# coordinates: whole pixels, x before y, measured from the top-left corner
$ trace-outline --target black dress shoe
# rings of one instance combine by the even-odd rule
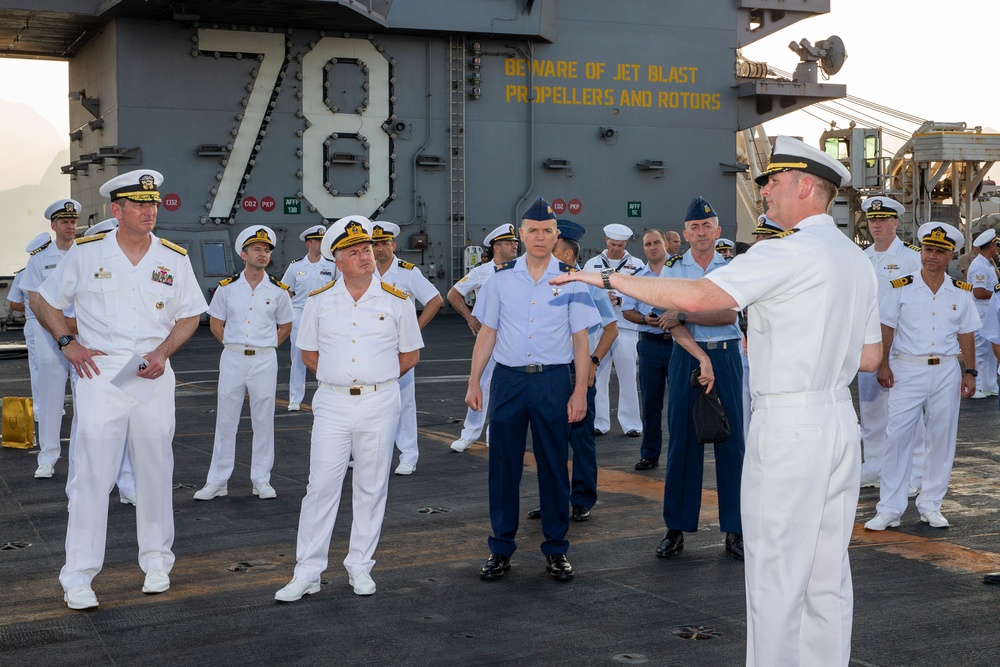
[[[984,575],[984,583],[989,584],[1000,584],[1000,572],[995,572]]]
[[[625,433],[626,437],[630,437],[634,438],[637,437],[641,437],[642,433],[638,430],[634,429],[630,430]]]
[[[481,569],[481,578],[487,580],[494,580],[503,577],[505,573],[510,570],[510,560],[508,556],[504,556],[499,554],[491,553],[488,559]]]
[[[603,432],[597,429],[595,429],[594,432],[595,437],[597,437],[605,435],[605,432]]]
[[[636,462],[634,466],[635,470],[649,470],[658,467],[658,460],[645,458],[640,458],[639,462]]]
[[[532,510],[527,513],[526,518],[530,520],[537,520],[541,518],[541,508],[537,508]]]
[[[580,505],[572,505],[571,519],[578,522],[590,520],[591,515],[590,509]]]
[[[745,560],[744,559],[743,539],[742,534],[729,532],[726,535],[725,541],[726,551],[730,553],[734,559],[741,561]]]
[[[547,562],[546,569],[553,578],[560,581],[569,581],[573,579],[575,575],[573,568],[564,554],[557,554],[546,557]]]
[[[665,536],[656,548],[656,556],[663,558],[668,558],[678,555],[683,549],[683,545],[684,541],[683,532],[679,530],[668,530]]]

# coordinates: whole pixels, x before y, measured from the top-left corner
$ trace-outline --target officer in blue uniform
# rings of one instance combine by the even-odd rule
[[[706,351],[715,372],[715,386],[732,428],[730,439],[714,445],[721,531],[726,533],[726,550],[736,559],[743,560],[743,546],[740,510],[740,485],[744,450],[742,389],[741,332],[736,321],[736,311],[726,310],[689,314],[667,310],[669,328],[684,323],[700,347]],[[699,363],[685,350],[676,346],[671,355],[668,377],[668,429],[669,433],[663,515],[668,532],[655,551],[662,558],[673,557],[683,550],[683,532],[697,532],[701,501],[705,446],[697,442],[693,424],[694,392],[688,379]],[[660,278],[699,279],[728,262],[717,250],[716,242],[720,231],[717,214],[706,200],[697,196],[691,203],[685,219],[684,237],[691,246],[685,254],[667,261]]]
[[[663,324],[663,315],[661,310],[628,296],[622,296],[622,317],[638,325],[638,363],[643,425],[639,459],[634,466],[635,470],[649,470],[658,466],[662,445],[662,416],[670,357],[674,344],[673,337]],[[666,260],[666,237],[660,230],[652,229],[643,234],[643,247],[648,262],[634,275],[638,276],[657,277],[662,273]]]
[[[596,391],[596,372],[601,363],[607,356],[618,334],[617,315],[605,292],[593,286],[587,286],[600,314],[601,322],[587,329],[590,355],[590,378],[587,391],[587,414],[583,420],[571,424],[569,443],[573,453],[573,462],[570,500],[572,521],[585,521],[591,519],[591,510],[597,502],[597,477],[596,436],[594,431]],[[553,255],[560,261],[579,269],[580,241],[586,230],[582,225],[568,220],[558,220],[559,240]],[[537,508],[526,515],[528,519],[541,519],[541,509]]]
[[[557,243],[557,221],[548,203],[540,197],[523,216],[519,232],[526,254],[499,267],[494,277],[483,286],[473,313],[482,324],[474,349],[466,402],[473,410],[482,410],[481,376],[492,353],[496,364],[491,384],[489,474],[489,503],[492,535],[489,539],[490,556],[481,569],[482,579],[499,579],[510,569],[519,517],[519,489],[529,424],[537,468],[543,540],[541,549],[547,560],[546,570],[557,580],[568,581],[576,575],[566,556],[569,507],[568,443],[571,423],[581,421],[586,416],[590,358],[587,335],[588,328],[601,322],[593,299],[585,286],[573,284],[570,289],[550,285],[548,280],[574,268],[561,263],[551,255]],[[571,373],[571,364],[575,365],[575,386]]]

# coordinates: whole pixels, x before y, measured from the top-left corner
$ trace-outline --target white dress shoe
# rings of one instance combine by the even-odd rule
[[[862,474],[860,484],[860,488],[880,488],[880,480],[878,474]]]
[[[354,593],[360,596],[367,596],[376,593],[376,584],[368,573],[361,571],[349,573],[349,582],[353,587]]]
[[[289,411],[300,411],[301,407],[299,403],[289,403],[287,407],[288,412]]]
[[[908,485],[908,498],[913,498],[917,497],[920,493],[922,488],[914,485]]]
[[[459,438],[452,443],[450,447],[452,451],[459,452],[463,452],[473,444],[472,442]]]
[[[299,579],[293,578],[291,582],[277,592],[274,597],[275,600],[283,602],[292,602],[301,599],[304,595],[316,593],[320,591],[320,582],[311,583]]]
[[[934,528],[947,528],[951,525],[946,518],[942,515],[940,511],[933,511],[935,512],[921,513],[920,516],[921,521],[927,523]]]
[[[394,472],[395,475],[410,475],[416,470],[416,466],[414,465],[403,462],[400,462]]]
[[[94,592],[89,585],[80,585],[71,589],[64,594],[64,599],[69,609],[78,610],[90,609],[98,607],[98,601]]]
[[[170,586],[170,582],[168,574],[162,570],[153,570],[147,573],[142,590],[143,593],[150,594],[162,593],[168,590]]]
[[[127,494],[125,495],[120,495],[120,503],[128,505],[136,506],[136,498],[135,494]]]
[[[865,530],[882,531],[890,527],[900,527],[900,520],[885,513],[878,512],[873,519],[864,524]]]
[[[54,466],[49,464],[40,464],[37,468],[33,476],[37,479],[49,478],[53,477],[54,471]]]
[[[276,492],[270,484],[266,482],[253,485],[253,495],[257,495],[260,499],[271,499],[276,498]]]
[[[976,399],[983,399],[988,397],[988,394],[985,393],[981,391],[977,391],[969,398]]]
[[[228,494],[227,486],[218,486],[207,483],[203,488],[194,494],[193,498],[196,500],[210,500],[216,497],[227,496]]]

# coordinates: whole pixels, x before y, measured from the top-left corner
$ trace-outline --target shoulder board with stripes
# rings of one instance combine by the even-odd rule
[[[955,279],[953,279],[953,284],[958,288],[965,291],[972,291],[973,287],[971,283],[966,282]]]
[[[994,286],[993,291],[996,292],[1000,292],[1000,283],[998,283]]]
[[[398,260],[397,264],[401,268],[408,270],[411,270],[415,268],[415,264],[407,262],[402,260]]]
[[[790,229],[776,234],[772,237],[775,239],[779,239],[787,237],[799,231],[799,229],[794,227]]]
[[[893,288],[899,288],[912,283],[914,279],[913,275],[910,275],[889,281]]]
[[[50,240],[38,248],[30,252],[28,256],[32,256],[40,252],[51,245],[52,241]],[[77,242],[81,241],[77,238]]]
[[[296,258],[298,259],[294,259],[289,263],[292,264],[293,264],[300,261],[306,258]]]
[[[406,293],[392,285],[385,282],[381,282],[381,286],[384,291],[393,295],[401,299],[406,300],[408,297]]]
[[[496,266],[495,271],[498,272],[507,269],[513,268],[515,264],[514,260]]]
[[[311,297],[317,295],[334,286],[337,280],[333,280],[324,286],[313,291],[309,292],[308,296]]]
[[[571,273],[577,271],[576,267],[559,261],[559,268],[560,272]]]
[[[281,282],[274,277],[269,274],[268,275],[271,283],[283,290],[289,290],[289,286]]]
[[[80,245],[100,240],[105,237],[105,233],[100,233],[95,235],[78,238],[74,241],[78,245]],[[38,250],[40,250],[48,246],[47,244]]]
[[[180,246],[166,239],[161,238],[160,240],[162,245],[173,251],[185,256],[187,255],[187,250]]]
[[[230,277],[224,279],[219,282],[219,286],[226,286],[230,284],[239,279],[240,274],[238,273]]]
[[[921,247],[917,245],[910,243],[904,243],[905,247],[918,252],[921,250]]]
[[[670,258],[665,262],[665,266],[672,267],[676,263],[683,259],[683,254],[679,254]]]

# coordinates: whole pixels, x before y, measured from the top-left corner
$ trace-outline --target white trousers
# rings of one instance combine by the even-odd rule
[[[311,444],[309,482],[301,507],[294,578],[316,583],[329,564],[329,551],[349,459],[353,456],[352,489],[352,524],[349,549],[343,564],[348,572],[370,572],[375,563],[373,556],[379,540],[385,508],[389,475],[393,454],[393,441],[400,404],[398,385],[360,396],[337,394],[322,385],[316,392],[312,405],[314,417]]]
[[[174,433],[174,374],[168,363],[163,376],[147,382],[155,383],[152,395],[146,403],[139,402],[112,385],[110,381],[130,358],[131,354],[94,357],[102,374],[80,379],[76,399],[78,418],[74,445],[71,449],[75,472],[69,486],[70,505],[66,541],[66,562],[60,573],[60,583],[65,591],[79,585],[89,585],[102,568],[105,556],[109,495],[121,466],[123,451],[127,446],[134,465],[136,484],[136,515],[139,565],[142,571],[161,570],[170,572],[175,557],[171,549],[174,537],[173,494],[172,484],[173,462],[172,441]]]
[[[36,422],[38,418],[37,411],[39,402],[38,393],[38,373],[36,344],[36,338],[40,335],[45,336],[49,336],[48,332],[38,325],[37,321],[33,318],[27,318],[25,324],[23,332],[25,337],[25,341],[28,354],[28,360],[32,402],[35,413],[34,419]]]
[[[925,513],[939,511],[949,483],[956,445],[960,399],[961,370],[957,359],[951,358],[936,366],[921,365],[896,359],[889,361],[894,375],[894,386],[889,392],[889,424],[886,449],[882,470],[879,502],[876,509],[894,517],[902,516],[908,504],[907,489],[912,461],[912,445],[917,424],[926,420],[926,437],[927,447],[921,491],[915,502],[918,512]]]
[[[40,328],[36,337],[37,383],[38,398],[34,405],[35,418],[38,423],[38,443],[41,451],[38,456],[38,464],[55,465],[61,454],[60,438],[66,392],[67,380],[72,367],[48,332]]]
[[[296,346],[298,329],[302,311],[295,308],[292,330],[290,336],[290,357],[291,363],[289,385],[289,404],[302,403],[305,395],[306,373],[307,369],[302,359],[301,350]]]
[[[237,434],[245,395],[249,393],[252,433],[252,453],[250,477],[253,484],[269,482],[274,459],[274,420],[277,365],[277,356],[274,348],[258,348],[255,355],[248,356],[237,350],[223,349],[220,361],[216,426],[212,460],[207,478],[209,484],[220,486],[226,485],[234,469]]]
[[[747,601],[747,665],[751,667],[845,666],[849,664],[852,626],[853,594],[848,549],[859,495],[860,431],[848,389],[833,392],[755,398],[743,469],[741,495]]]
[[[639,407],[636,370],[637,366],[637,354],[636,350],[638,335],[636,330],[619,327],[618,336],[612,345],[609,355],[598,368],[595,383],[596,387],[595,406],[595,429],[604,432],[610,431],[610,405],[609,386],[611,368],[614,364],[619,384],[618,421],[624,433],[631,430],[642,431],[642,426]]]
[[[76,394],[79,377],[75,369],[71,367],[70,382],[74,408],[71,422],[69,452],[69,458],[66,491],[68,497],[70,484],[75,474],[75,466],[73,451],[77,439],[76,435],[79,406],[76,399]],[[126,446],[123,452],[121,463],[116,481],[120,496],[128,496],[135,495],[135,479],[133,465]]]
[[[400,395],[400,402],[399,417],[395,440],[396,447],[400,450],[400,462],[416,466],[419,457],[416,408],[415,401],[415,390],[414,369],[410,369],[407,373],[400,377],[398,383]]]
[[[978,332],[974,334],[978,375],[976,379],[976,391],[997,394],[998,388],[997,360],[992,350],[992,343]],[[985,314],[980,315],[984,318]]]
[[[876,373],[858,372],[858,381],[860,417],[863,451],[863,461],[861,469],[861,477],[880,478],[885,451],[889,421],[889,390],[878,385]],[[924,419],[920,419],[916,425],[912,447],[912,461],[909,485],[921,488],[926,452],[926,433]]]
[[[480,386],[482,394],[482,408],[479,412],[468,408],[460,438],[468,442],[476,442],[480,437],[484,427],[488,411],[491,380],[496,363],[491,355],[481,377]]]

